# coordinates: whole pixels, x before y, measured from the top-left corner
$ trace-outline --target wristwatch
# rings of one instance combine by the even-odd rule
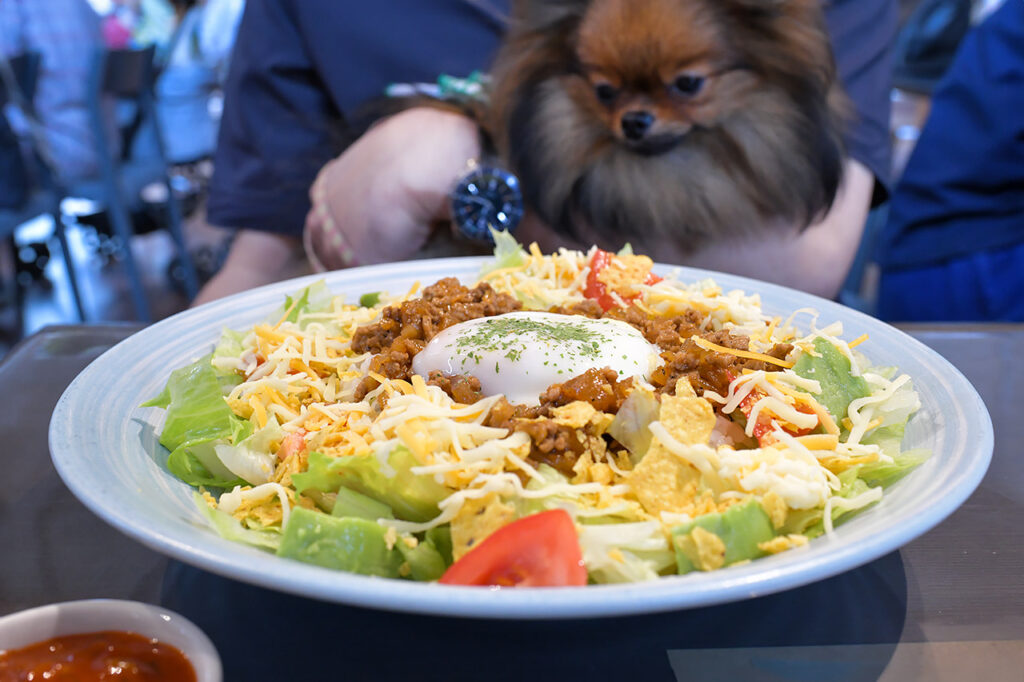
[[[524,215],[524,202],[519,180],[512,172],[489,160],[473,159],[468,162],[465,171],[456,182],[450,196],[453,225],[460,236],[478,242],[493,243],[491,229],[513,233]]]

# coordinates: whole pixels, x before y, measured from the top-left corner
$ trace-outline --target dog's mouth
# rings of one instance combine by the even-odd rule
[[[683,139],[685,135],[666,133],[649,135],[637,140],[625,139],[621,140],[627,149],[641,155],[648,156],[652,156],[664,153],[669,151],[676,147]]]

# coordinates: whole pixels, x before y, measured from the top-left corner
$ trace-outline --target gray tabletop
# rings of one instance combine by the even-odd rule
[[[746,602],[681,613],[585,621],[499,623],[402,615],[298,599],[227,580],[169,560],[120,534],[90,513],[67,491],[50,462],[46,433],[52,409],[66,386],[89,362],[137,329],[127,325],[49,327],[26,339],[0,362],[0,588],[0,615],[50,602],[93,597],[126,598],[163,604],[192,618],[211,635],[224,657],[228,679],[290,679],[298,661],[337,666],[350,673],[343,679],[480,679],[481,664],[490,666],[485,679],[608,679],[631,673],[635,679],[836,679],[1021,680],[1024,665],[1024,432],[1019,406],[1024,399],[1024,326],[904,326],[905,330],[946,357],[971,380],[989,408],[995,428],[995,451],[990,469],[976,492],[945,522],[890,556],[818,584]],[[261,646],[268,636],[277,646]],[[495,668],[495,657],[509,662]],[[396,658],[396,641],[405,654]]]

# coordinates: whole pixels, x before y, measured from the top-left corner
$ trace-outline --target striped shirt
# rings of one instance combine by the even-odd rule
[[[67,180],[96,173],[98,161],[86,106],[87,82],[95,50],[102,46],[100,19],[86,0],[0,0],[0,53],[10,56],[30,51],[41,53],[41,62],[34,102],[37,113],[45,129],[50,150],[62,176]]]

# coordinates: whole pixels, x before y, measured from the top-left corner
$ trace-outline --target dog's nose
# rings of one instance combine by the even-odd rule
[[[633,110],[623,114],[621,118],[621,126],[623,133],[627,139],[634,141],[640,140],[644,137],[655,121],[654,115],[647,111],[641,110]]]

